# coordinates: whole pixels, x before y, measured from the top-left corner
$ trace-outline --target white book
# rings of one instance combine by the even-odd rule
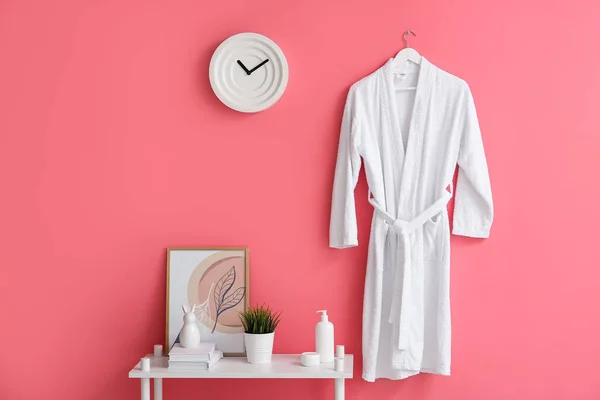
[[[211,368],[215,363],[221,359],[223,355],[221,351],[217,350],[214,354],[210,361],[204,362],[177,361],[169,360],[168,365],[169,365],[168,370],[173,371],[190,371],[207,370]]]
[[[207,362],[211,360],[213,358],[215,353],[211,353],[213,354],[208,354],[196,356],[169,356],[169,361],[176,362]]]
[[[195,354],[169,354],[169,361],[192,362],[207,362],[214,358],[218,350],[215,349],[212,353],[206,353],[194,355]]]
[[[174,344],[169,353],[169,356],[174,355],[180,356],[181,355],[195,356],[202,355],[207,355],[213,353],[215,350],[215,342],[201,342],[198,347],[194,348],[184,348],[178,343]]]

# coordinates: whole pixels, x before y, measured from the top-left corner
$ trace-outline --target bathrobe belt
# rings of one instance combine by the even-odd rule
[[[376,215],[389,224],[390,228],[402,238],[403,246],[403,272],[396,270],[395,274],[391,309],[389,318],[389,322],[393,324],[398,323],[399,325],[397,341],[398,348],[401,350],[408,347],[409,332],[411,324],[410,318],[418,318],[411,309],[411,297],[414,285],[411,284],[412,276],[410,269],[415,267],[412,262],[412,254],[411,249],[410,234],[423,227],[427,221],[444,210],[452,196],[452,186],[449,193],[446,189],[441,197],[412,220],[408,221],[392,217],[376,200],[369,195],[369,201],[374,208]],[[418,265],[423,264],[421,259]]]

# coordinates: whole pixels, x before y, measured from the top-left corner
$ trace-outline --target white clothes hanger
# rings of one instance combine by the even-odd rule
[[[409,30],[403,33],[403,38],[406,43],[406,47],[399,51],[395,57],[392,62],[392,69],[395,74],[404,77],[410,74],[416,74],[419,72],[410,72],[406,71],[407,67],[412,63],[420,66],[422,58],[420,54],[414,49],[410,47],[408,42],[407,35],[412,34],[413,36],[417,36],[413,31]],[[416,86],[414,87],[406,87],[396,88],[396,90],[416,90]]]

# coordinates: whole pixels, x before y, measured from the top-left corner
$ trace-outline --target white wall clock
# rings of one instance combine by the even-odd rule
[[[265,36],[257,33],[240,33],[230,37],[220,44],[212,56],[209,68],[209,77],[212,88],[217,97],[227,106],[237,111],[249,113],[262,111],[270,107],[280,99],[284,92],[287,85],[289,73],[287,61],[282,51],[277,44]]]

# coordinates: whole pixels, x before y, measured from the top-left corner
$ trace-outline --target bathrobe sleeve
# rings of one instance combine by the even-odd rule
[[[493,203],[490,182],[481,134],[473,98],[469,88],[466,83],[458,110],[463,122],[460,124],[461,136],[458,158],[458,171],[453,222],[453,234],[479,238],[488,238],[493,218]]]
[[[358,178],[361,165],[361,160],[359,152],[360,133],[356,109],[356,96],[353,88],[351,88],[348,95],[343,114],[334,179],[332,201],[330,225],[330,247],[337,248],[345,248],[358,246],[357,231],[357,224],[355,206],[354,191]]]

